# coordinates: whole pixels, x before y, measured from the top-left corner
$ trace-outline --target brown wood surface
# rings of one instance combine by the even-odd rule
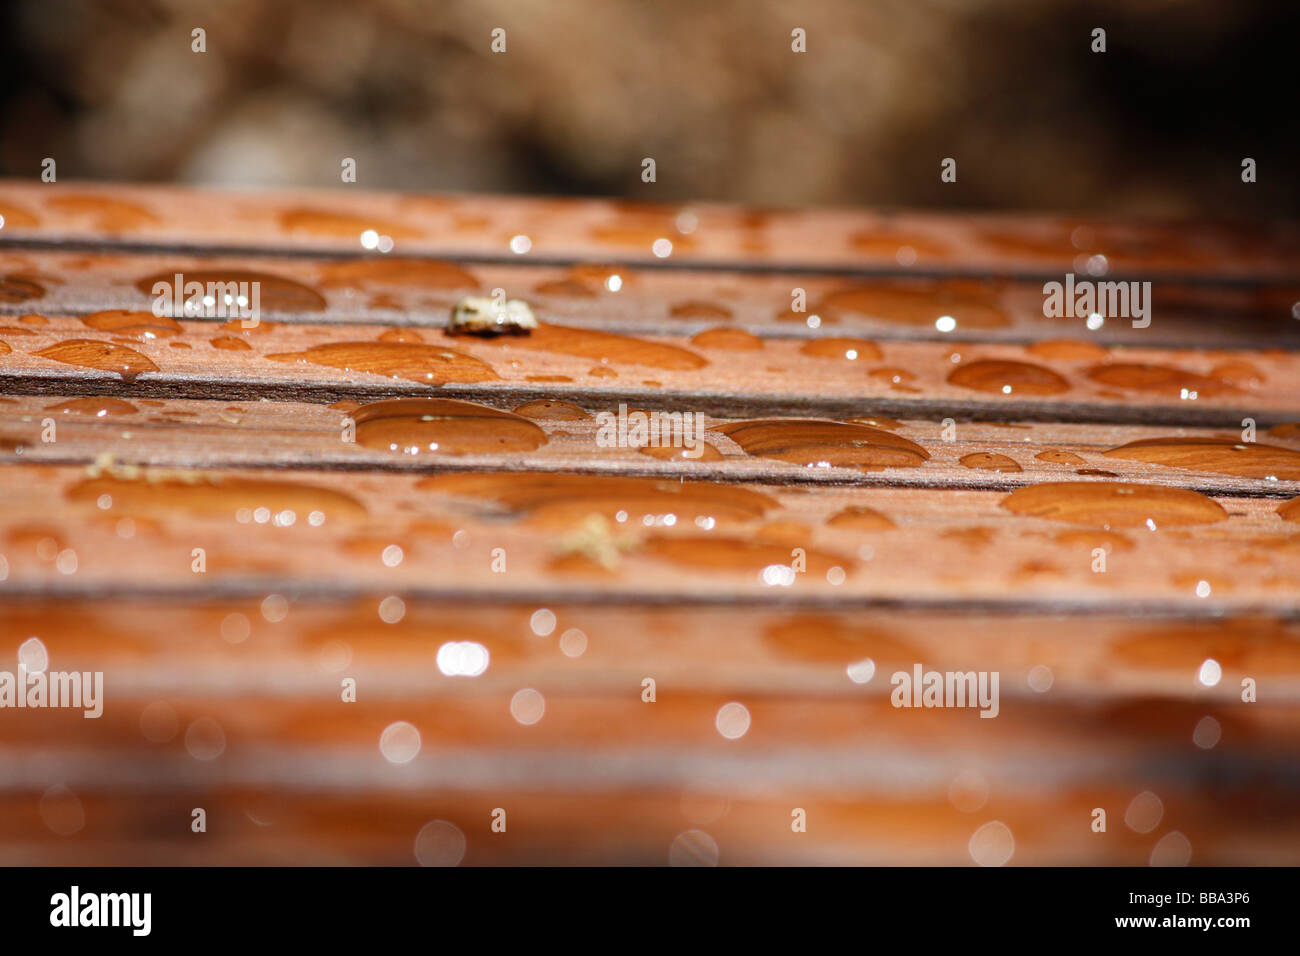
[[[1297,708],[1300,704],[1300,378],[1292,306],[1300,296],[1296,230],[873,213],[636,206],[609,202],[327,193],[230,195],[174,188],[0,185],[0,649],[43,650],[51,669],[104,672],[104,716],[88,721],[76,710],[0,709],[0,863],[417,863],[420,828],[441,819],[465,835],[464,863],[728,863],[989,863],[976,832],[996,820],[1014,836],[1013,864],[1183,862],[1294,863],[1300,856]],[[1041,283],[1087,262],[1104,254],[1107,275],[1155,282],[1152,326],[1044,319]],[[155,320],[143,280],[177,272],[262,277],[264,319],[255,331],[218,319]],[[630,408],[703,413],[712,455],[693,461],[600,444],[597,414]],[[1000,673],[1000,712],[892,707],[890,674],[915,666]],[[531,336],[490,341],[445,334],[447,312],[461,296],[497,288],[529,302],[544,326]],[[377,402],[451,398],[393,432],[372,424]],[[420,732],[419,755],[399,764],[380,747],[385,728],[405,722]],[[441,659],[463,644],[487,667],[465,677]],[[732,740],[720,708],[742,703],[748,728]],[[359,245],[367,227],[395,240],[388,258]],[[415,455],[386,447],[390,436],[441,444]],[[192,808],[207,809],[209,833],[190,832]],[[794,288],[806,290],[809,312],[790,312]],[[807,833],[791,832],[793,809],[807,811]],[[341,701],[342,679],[356,679],[357,702]],[[1107,832],[1090,829],[1095,807],[1108,811]],[[491,831],[494,809],[506,809],[508,831]]]

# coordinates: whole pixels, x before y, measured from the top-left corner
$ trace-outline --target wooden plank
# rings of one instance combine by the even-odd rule
[[[420,195],[347,189],[278,191],[274,194],[115,184],[111,189],[84,183],[42,184],[13,180],[0,183],[4,241],[151,248],[258,251],[287,248],[357,254],[366,231],[390,237],[398,254],[514,258],[521,254],[545,261],[613,261],[709,268],[724,265],[791,269],[834,266],[864,272],[927,270],[987,274],[1086,272],[1088,258],[1102,255],[1113,272],[1138,273],[1150,279],[1165,275],[1295,279],[1300,272],[1300,229],[1290,223],[1241,228],[1201,223],[1136,224],[1093,219],[972,214],[882,213],[873,211],[748,209],[707,204],[640,204],[621,201]],[[666,257],[657,256],[653,245],[663,239],[672,243]],[[515,237],[527,237],[526,253],[512,250]]]
[[[1146,347],[1294,349],[1300,345],[1300,327],[1291,314],[1300,297],[1300,282],[1275,284],[1156,282],[1150,289],[1150,326],[1135,329],[1131,321],[1112,317],[1092,329],[1084,317],[1046,318],[1042,280],[902,276],[848,277],[827,273],[752,273],[733,269],[673,270],[586,263],[563,267],[533,262],[458,262],[373,255],[340,259],[312,257],[183,255],[174,253],[67,252],[0,247],[0,276],[7,276],[0,311],[16,315],[35,310],[59,314],[82,314],[111,309],[150,310],[154,280],[190,274],[207,281],[256,273],[263,278],[261,312],[268,320],[443,326],[452,307],[463,295],[501,289],[511,298],[524,298],[540,318],[558,323],[632,334],[693,335],[710,328],[738,327],[763,337],[812,339],[837,336],[968,341],[1041,342],[1069,338],[1104,346],[1123,344]],[[935,323],[945,314],[955,322],[950,331],[938,334]]]
[[[426,447],[436,437],[429,428],[421,454],[409,453],[419,434],[416,423],[395,448],[396,432],[369,433],[366,420],[384,408],[390,416],[409,406],[408,419],[433,410],[463,418],[495,413],[493,407],[461,401],[429,407],[418,398],[395,404],[343,402],[327,406],[300,402],[126,399],[110,396],[25,395],[2,398],[5,422],[0,462],[90,465],[107,454],[117,463],[178,469],[275,467],[417,472],[452,470],[519,470],[638,475],[705,480],[1005,490],[1040,482],[1109,479],[1192,489],[1213,495],[1300,496],[1300,431],[1292,424],[1257,433],[1257,442],[1244,442],[1241,431],[1120,425],[964,422],[947,427],[936,421],[871,419],[875,426],[915,444],[930,457],[901,467],[867,466],[871,470],[834,464],[834,444],[808,445],[805,462],[751,454],[727,433],[747,420],[701,417],[700,435],[678,434],[676,455],[672,446],[612,447],[603,444],[601,413],[617,416],[617,406],[582,406],[557,400],[514,404],[514,414],[533,423],[534,429],[508,418],[511,428],[525,429],[510,447],[493,447],[491,435],[444,431],[435,452]],[[698,438],[708,445],[694,460],[682,456]],[[878,432],[849,430],[849,437],[882,439]],[[812,420],[792,419],[794,429],[817,426]],[[829,460],[823,467],[808,466],[820,456]]]
[[[1290,520],[1296,509],[1268,498],[1213,498],[1183,489],[1128,484],[1117,496],[1113,481],[1060,485],[1046,506],[1055,518],[1040,517],[1042,485],[1012,492],[822,485],[774,486],[573,474],[454,472],[420,475],[231,469],[212,475],[20,464],[0,469],[6,501],[8,591],[36,593],[210,592],[249,595],[289,591],[305,594],[477,595],[487,601],[507,594],[538,601],[585,595],[607,600],[785,602],[797,597],[816,603],[1042,606],[1079,609],[1293,611],[1300,564]],[[195,548],[203,548],[205,572],[194,573]],[[384,562],[390,544],[401,550],[395,567]]]
[[[547,323],[531,335],[488,340],[431,329],[389,331],[370,325],[262,322],[249,330],[238,322],[158,320],[148,313],[88,317],[31,315],[4,323],[0,338],[10,350],[0,355],[0,380],[8,392],[106,391],[124,396],[313,399],[435,394],[480,400],[543,398],[616,404],[619,398],[682,411],[695,409],[721,415],[792,413],[831,417],[865,415],[1157,423],[1240,427],[1246,417],[1262,428],[1300,418],[1300,353],[1119,348],[1108,350],[1062,348],[1046,357],[1033,346],[987,343],[755,340],[713,342],[681,336],[630,336]]]

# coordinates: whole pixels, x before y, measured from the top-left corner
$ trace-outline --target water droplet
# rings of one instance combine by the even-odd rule
[[[1056,449],[1049,449],[1035,455],[1036,459],[1056,464],[1085,464],[1085,459],[1078,455],[1070,452]]]
[[[488,648],[480,643],[472,641],[446,642],[438,648],[436,660],[439,670],[446,676],[478,677],[487,671],[490,661],[490,654]]]
[[[1108,457],[1148,462],[1182,469],[1258,479],[1300,480],[1300,452],[1283,447],[1261,443],[1242,443],[1234,439],[1169,437],[1138,440],[1106,451]]]
[[[1215,747],[1222,737],[1222,726],[1214,717],[1207,715],[1199,720],[1193,732],[1193,742],[1198,748],[1207,750]]]
[[[1094,381],[1112,387],[1138,391],[1158,393],[1183,400],[1191,400],[1198,396],[1214,396],[1237,391],[1234,387],[1217,379],[1199,375],[1174,367],[1157,365],[1130,363],[1113,363],[1093,366],[1086,371],[1087,376]]]
[[[539,722],[543,717],[545,710],[545,699],[539,691],[531,688],[526,688],[518,691],[512,696],[510,703],[510,712],[514,719],[522,725],[530,726]]]
[[[1179,831],[1172,831],[1160,839],[1152,850],[1149,862],[1152,867],[1181,867],[1186,866],[1190,863],[1192,852],[1191,844],[1187,837]]]
[[[176,273],[181,273],[185,285],[194,282],[202,284],[205,289],[211,286],[233,287],[238,288],[240,284],[257,284],[259,309],[291,313],[322,311],[326,305],[324,297],[313,289],[296,281],[272,274],[254,271],[219,269],[188,270],[177,268],[143,277],[135,283],[136,289],[152,297],[155,285],[161,284],[174,289]],[[237,326],[240,320],[234,320]]]
[[[1015,460],[1005,455],[984,452],[965,455],[959,459],[959,464],[972,469],[1015,473],[1023,470]]]
[[[864,471],[892,467],[916,467],[931,457],[920,445],[887,431],[865,425],[814,419],[773,419],[734,422],[718,426],[716,430],[730,437],[749,455],[780,460],[809,467],[846,467]]]
[[[350,373],[366,373],[407,380],[428,385],[492,381],[499,378],[491,366],[469,354],[443,346],[411,343],[348,341],[313,346],[299,352],[268,354],[267,359],[288,363],[305,363],[338,369]]]
[[[976,813],[985,806],[989,795],[989,786],[985,777],[975,770],[967,769],[958,773],[950,783],[948,794],[950,803],[961,813]]]
[[[556,615],[549,609],[543,608],[533,612],[530,618],[530,627],[534,634],[541,637],[549,636],[554,630],[556,626]]]
[[[757,336],[742,329],[715,328],[703,331],[692,337],[691,343],[697,347],[733,351],[748,351],[761,350],[764,346],[763,340]]]
[[[463,859],[467,848],[467,841],[465,835],[456,825],[444,820],[433,820],[423,826],[417,834],[414,844],[414,856],[420,865],[426,867],[454,867],[459,865]]]
[[[884,355],[875,343],[864,339],[829,337],[810,340],[801,346],[800,352],[806,355],[850,361],[860,360],[864,362],[879,361]]]
[[[1009,862],[1014,854],[1015,844],[1013,833],[1008,826],[1000,821],[991,821],[979,827],[970,838],[968,845],[969,854],[976,864],[985,867],[1000,867]]]
[[[597,361],[624,364],[630,364],[677,370],[689,370],[701,368],[709,364],[702,356],[681,347],[593,329],[583,329],[545,323],[540,323],[528,336],[506,337],[484,340],[483,344],[492,347],[504,347],[562,353]]]
[[[1045,665],[1037,665],[1030,670],[1027,680],[1031,690],[1037,693],[1044,693],[1051,689],[1054,682],[1054,676],[1052,670]]]
[[[43,824],[51,831],[60,836],[71,836],[81,831],[85,824],[85,811],[79,798],[66,786],[62,784],[49,787],[43,794],[39,803],[39,813]]]
[[[514,414],[537,421],[573,421],[590,420],[591,416],[580,406],[561,400],[539,400],[522,404],[513,409]]]
[[[692,829],[678,834],[672,842],[669,852],[669,864],[673,867],[717,867],[720,857],[720,850],[715,839],[702,830]]]
[[[127,383],[133,382],[141,373],[159,371],[158,366],[146,356],[129,347],[97,340],[83,339],[68,339],[36,352],[39,356],[70,365],[116,373]]]
[[[588,639],[586,634],[578,628],[568,628],[561,636],[559,642],[560,649],[567,657],[576,658],[584,654],[588,645]]]
[[[749,731],[751,724],[751,717],[747,708],[739,702],[730,702],[720,708],[715,719],[715,725],[720,735],[729,740],[734,740],[744,736]]]
[[[69,400],[48,406],[46,410],[68,414],[73,413],[90,415],[97,418],[128,415],[138,412],[137,406],[125,400],[109,397],[100,397],[96,396]]]
[[[352,414],[356,424],[356,443],[369,448],[415,456],[434,452],[452,455],[533,450],[548,442],[545,432],[530,421],[520,416],[475,403],[448,399],[395,399],[361,406]]]
[[[1103,528],[1148,526],[1173,527],[1213,523],[1226,520],[1227,512],[1214,500],[1191,490],[1137,484],[1104,482],[1050,482],[1018,489],[1002,500],[1001,506],[1018,514]]]
[[[1035,364],[1003,360],[979,360],[958,366],[947,377],[948,382],[961,387],[990,393],[1041,396],[1060,394],[1070,389],[1068,381],[1052,370]]]
[[[382,731],[379,742],[379,749],[385,760],[396,765],[403,765],[411,762],[419,753],[422,745],[421,736],[417,728],[408,722],[398,721],[390,724]]]
[[[186,731],[184,742],[187,751],[194,759],[209,761],[218,758],[226,750],[226,738],[223,728],[214,718],[203,716],[192,721]]]
[[[399,596],[391,595],[381,600],[378,607],[378,613],[381,620],[387,624],[396,624],[402,620],[406,612],[405,602]]]
[[[179,719],[175,710],[168,702],[160,700],[146,705],[141,712],[140,721],[141,732],[146,739],[155,744],[171,742],[179,731]]]

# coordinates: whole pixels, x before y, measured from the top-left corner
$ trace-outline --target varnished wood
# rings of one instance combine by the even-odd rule
[[[1300,271],[1293,225],[1260,230],[835,211],[812,212],[330,192],[224,195],[175,187],[0,184],[0,248],[0,646],[12,650],[36,637],[52,668],[105,673],[105,716],[60,710],[0,710],[0,861],[7,863],[412,863],[419,828],[441,818],[466,835],[465,863],[666,863],[680,833],[702,829],[718,842],[720,863],[971,863],[975,828],[998,819],[1015,835],[1014,863],[1147,863],[1160,835],[1183,833],[1196,863],[1293,863],[1300,855],[1293,759],[1300,688],[1295,595],[1300,592],[1299,476],[1300,369],[1290,308]],[[151,332],[92,319],[106,309],[150,310],[141,279],[174,271],[249,271],[297,283],[254,333],[197,318]],[[369,401],[446,397],[508,413],[519,446],[407,454],[343,438]],[[1081,253],[1107,255],[1106,276],[1156,280],[1164,304],[1147,330],[1111,321],[1096,331],[1042,316],[1042,281],[1080,267]],[[855,468],[754,453],[737,424],[770,417],[868,422],[853,441],[902,451],[891,466]],[[716,459],[663,459],[597,442],[597,415],[619,407],[703,412]],[[466,373],[443,384],[272,357],[383,337],[463,353]],[[914,667],[1000,672],[1000,714],[891,707],[891,674]],[[499,287],[529,302],[545,325],[536,338],[492,342],[444,334],[445,315],[460,296]],[[954,370],[985,359],[1028,363],[1061,377],[1063,388],[1000,395],[948,380]],[[56,360],[77,339],[131,350],[152,365],[133,377]],[[1122,484],[1165,504],[1155,528],[1086,500],[1088,489]],[[358,232],[371,226],[418,268],[377,279]],[[473,642],[491,658],[479,677],[448,676],[437,661],[447,642]],[[409,764],[385,760],[379,737],[400,720],[420,731],[421,751]],[[1088,375],[1125,364],[1172,369],[1154,392]],[[1129,802],[1148,789],[1163,801],[1159,828],[1142,834],[1123,823]],[[946,335],[916,316],[964,297],[975,320]],[[879,314],[845,307],[843,293],[902,289]],[[543,718],[527,725],[511,714],[512,695],[527,688],[545,698]],[[719,708],[742,703],[752,723],[737,740],[719,733]],[[833,337],[860,339],[855,360],[805,351]],[[1175,438],[1193,448],[1177,459],[1130,449]],[[192,807],[206,806],[215,840],[190,839]],[[789,312],[793,287],[805,289],[816,323]],[[1031,495],[1055,482],[1073,482],[1045,507]],[[508,835],[489,830],[493,808],[509,810]],[[694,338],[714,327],[748,332],[731,340]],[[791,833],[793,807],[809,812],[808,833]],[[1097,806],[1111,814],[1105,835],[1089,829]],[[357,680],[356,703],[341,701],[342,679]]]

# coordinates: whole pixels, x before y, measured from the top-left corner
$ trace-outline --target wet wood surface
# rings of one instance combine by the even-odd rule
[[[1295,863],[1300,857],[1297,709],[1300,701],[1300,369],[1296,357],[1300,251],[1295,228],[1160,224],[353,193],[225,194],[172,188],[0,183],[0,648],[14,669],[104,673],[103,710],[0,708],[0,861],[8,863]],[[1151,325],[1139,329],[1125,316],[1045,318],[1043,284],[1064,275],[1152,282]],[[155,316],[153,283],[174,277],[259,282],[261,318]],[[999,674],[997,709],[894,707],[891,675],[914,669]],[[533,334],[489,340],[446,333],[447,313],[462,296],[497,290],[527,302],[542,324]],[[620,408],[696,416],[704,452],[610,445],[602,428]]]

